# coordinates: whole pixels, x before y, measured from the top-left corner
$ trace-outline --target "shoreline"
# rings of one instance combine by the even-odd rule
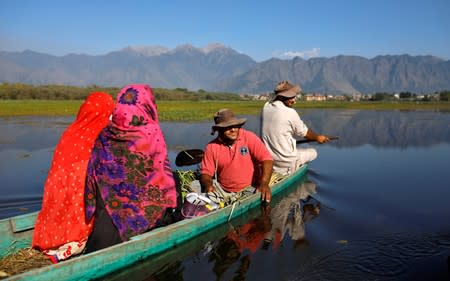
[[[198,121],[209,120],[216,111],[221,108],[231,108],[238,115],[257,115],[260,113],[265,101],[170,101],[162,100],[157,102],[160,117],[160,121]],[[35,116],[69,116],[76,115],[83,100],[0,100],[0,117]],[[317,109],[336,109],[359,110],[420,110],[450,112],[450,102],[409,102],[405,101],[393,102],[375,102],[371,101],[357,102],[338,102],[334,101],[312,102],[299,101],[295,104],[294,108],[298,110]]]

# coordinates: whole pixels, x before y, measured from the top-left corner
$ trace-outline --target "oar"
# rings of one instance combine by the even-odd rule
[[[303,140],[298,140],[297,139],[296,144],[300,144],[305,143],[315,142],[317,140],[305,139],[301,139]],[[337,136],[330,136],[329,139],[332,140],[337,140],[340,138]]]
[[[199,149],[191,149],[187,150],[184,150],[179,153],[176,158],[175,163],[178,166],[188,166],[197,164],[201,162],[204,154],[203,150]]]

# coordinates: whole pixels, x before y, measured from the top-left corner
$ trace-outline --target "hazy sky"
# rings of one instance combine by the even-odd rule
[[[184,44],[190,44],[196,47],[204,47],[211,43],[220,43],[260,61],[273,57],[288,58],[297,55],[307,59],[311,57],[330,57],[338,55],[355,55],[372,58],[378,55],[432,55],[448,60],[450,56],[450,0],[295,0],[289,1],[277,0],[271,1],[219,0],[142,1],[134,0],[0,0],[0,51],[22,51],[27,49],[59,56],[70,53],[98,55],[121,49],[127,46],[161,46],[172,48]]]

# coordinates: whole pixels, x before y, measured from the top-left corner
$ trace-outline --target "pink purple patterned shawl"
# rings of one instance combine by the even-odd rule
[[[162,218],[167,208],[176,207],[176,194],[175,183],[168,159],[164,137],[159,125],[157,107],[151,89],[148,85],[134,84],[123,88],[118,95],[116,106],[113,112],[112,121],[100,134],[95,143],[88,167],[85,196],[86,212],[87,220],[93,216],[95,209],[95,194],[97,186],[105,203],[106,209],[124,242],[132,236],[142,233],[154,227]]]

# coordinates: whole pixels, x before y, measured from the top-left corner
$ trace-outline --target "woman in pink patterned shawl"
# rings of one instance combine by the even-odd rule
[[[85,192],[86,218],[88,220],[94,216],[94,229],[87,244],[86,252],[92,252],[127,240],[131,237],[155,228],[162,220],[167,209],[176,207],[176,191],[174,178],[169,164],[164,137],[159,125],[157,107],[151,89],[148,85],[132,84],[123,88],[117,96],[117,102],[112,117],[112,123],[102,130],[95,142],[88,168]]]

